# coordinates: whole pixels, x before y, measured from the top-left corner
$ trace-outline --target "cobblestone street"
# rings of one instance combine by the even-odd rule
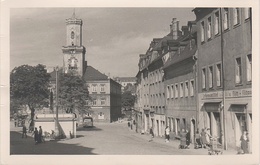
[[[207,155],[208,153],[206,149],[193,149],[193,145],[191,145],[191,149],[184,149],[182,150],[178,149],[179,142],[178,140],[174,140],[169,143],[165,143],[163,138],[155,137],[152,142],[149,142],[149,135],[143,135],[136,133],[132,130],[128,130],[126,123],[118,123],[102,124],[96,123],[94,128],[89,128],[79,129],[77,132],[77,138],[57,141],[48,141],[41,144],[35,145],[30,132],[28,138],[21,138],[21,127],[17,127],[15,128],[11,126],[11,146],[10,150],[11,154],[41,154],[45,155],[52,154],[87,155]],[[224,151],[224,154],[235,155],[237,151]]]

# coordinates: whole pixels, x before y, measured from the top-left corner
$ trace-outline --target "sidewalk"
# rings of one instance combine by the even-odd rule
[[[155,136],[151,142],[152,143],[157,143],[163,145],[170,146],[176,149],[178,149],[180,142],[179,140],[170,138],[170,140],[167,144],[165,141],[165,139],[166,138],[162,137]],[[194,149],[194,144],[190,144],[190,145],[189,149],[180,149],[182,150],[186,150],[193,153],[195,155],[208,155],[208,149],[201,148],[197,149]],[[129,132],[131,132],[137,136],[139,138],[141,138],[147,141],[149,141],[151,137],[150,136],[149,134],[145,133],[146,134],[136,133],[135,130],[129,130]],[[223,155],[237,155],[237,151],[233,149],[228,149],[230,150],[223,150]],[[126,129],[128,129],[127,126]]]

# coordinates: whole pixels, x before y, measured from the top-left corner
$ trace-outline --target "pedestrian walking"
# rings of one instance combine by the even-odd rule
[[[153,141],[154,135],[153,128],[151,126],[150,130],[150,134],[151,140],[150,138],[149,142]]]
[[[22,138],[25,138],[23,137],[27,138],[27,129],[25,125],[23,125],[22,132]]]
[[[241,143],[241,149],[242,153],[240,154],[245,154],[249,153],[248,146],[248,144],[249,140],[247,131],[244,131],[243,134],[242,134],[240,139]]]
[[[43,142],[42,129],[42,128],[43,127],[39,126],[38,139],[38,143],[39,143]]]
[[[168,143],[170,138],[170,134],[169,136],[170,133],[170,130],[168,126],[166,126],[165,131],[165,142]]]
[[[202,129],[201,136],[202,147],[205,148],[206,148],[207,144],[206,135],[205,129]]]
[[[189,148],[190,144],[190,133],[187,129],[186,131],[186,148]]]
[[[39,137],[38,131],[36,126],[35,129],[32,135],[33,137],[34,135],[34,140],[36,145],[38,142],[38,138],[39,140],[38,135]]]
[[[199,130],[198,128],[195,134],[195,148],[194,146],[195,149],[202,148],[201,137],[200,132],[199,134]]]
[[[179,148],[181,149],[185,149],[186,147],[186,132],[183,128],[180,134],[180,143]]]
[[[130,131],[130,122],[128,121],[127,125],[128,123],[128,128]]]
[[[210,129],[208,127],[205,132],[206,140],[207,144],[206,142],[206,145],[209,146],[211,145],[210,140],[212,137],[210,133]]]
[[[17,121],[15,119],[14,124],[16,128],[17,126]]]

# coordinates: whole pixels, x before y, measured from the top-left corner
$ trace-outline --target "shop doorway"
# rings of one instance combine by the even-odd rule
[[[236,146],[240,146],[240,138],[244,130],[245,131],[247,130],[246,121],[246,115],[243,113],[235,113],[236,118],[235,119],[235,126],[236,142]]]
[[[220,117],[220,113],[216,112],[213,112],[213,116],[214,120],[212,122],[212,126],[211,131],[212,129],[212,135],[218,138],[219,143],[223,144],[222,143],[221,136],[221,126]]]

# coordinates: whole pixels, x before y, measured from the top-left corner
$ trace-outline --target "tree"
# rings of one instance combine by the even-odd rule
[[[124,89],[123,92],[125,92],[129,91],[133,94],[135,94],[136,89],[135,86],[130,83],[127,83],[127,84]]]
[[[68,73],[66,74],[62,74],[60,75],[59,88],[59,103],[63,109],[65,109],[67,113],[79,113],[83,118],[83,115],[90,111],[90,107],[88,105],[89,100],[90,102],[90,98],[87,86],[85,85],[84,80],[80,77],[72,73]]]
[[[48,74],[46,69],[44,65],[39,64],[36,66],[23,65],[15,68],[11,71],[10,78],[10,92],[11,104],[17,102],[21,105],[23,105],[28,106],[31,111],[31,120],[33,121],[34,116],[35,114],[35,110],[40,109],[44,107],[48,107],[49,101],[49,88],[48,90],[49,84],[50,74]]]
[[[122,106],[125,110],[129,110],[130,109],[134,106],[135,100],[135,95],[132,95],[131,91],[127,91],[123,93],[122,96]]]

